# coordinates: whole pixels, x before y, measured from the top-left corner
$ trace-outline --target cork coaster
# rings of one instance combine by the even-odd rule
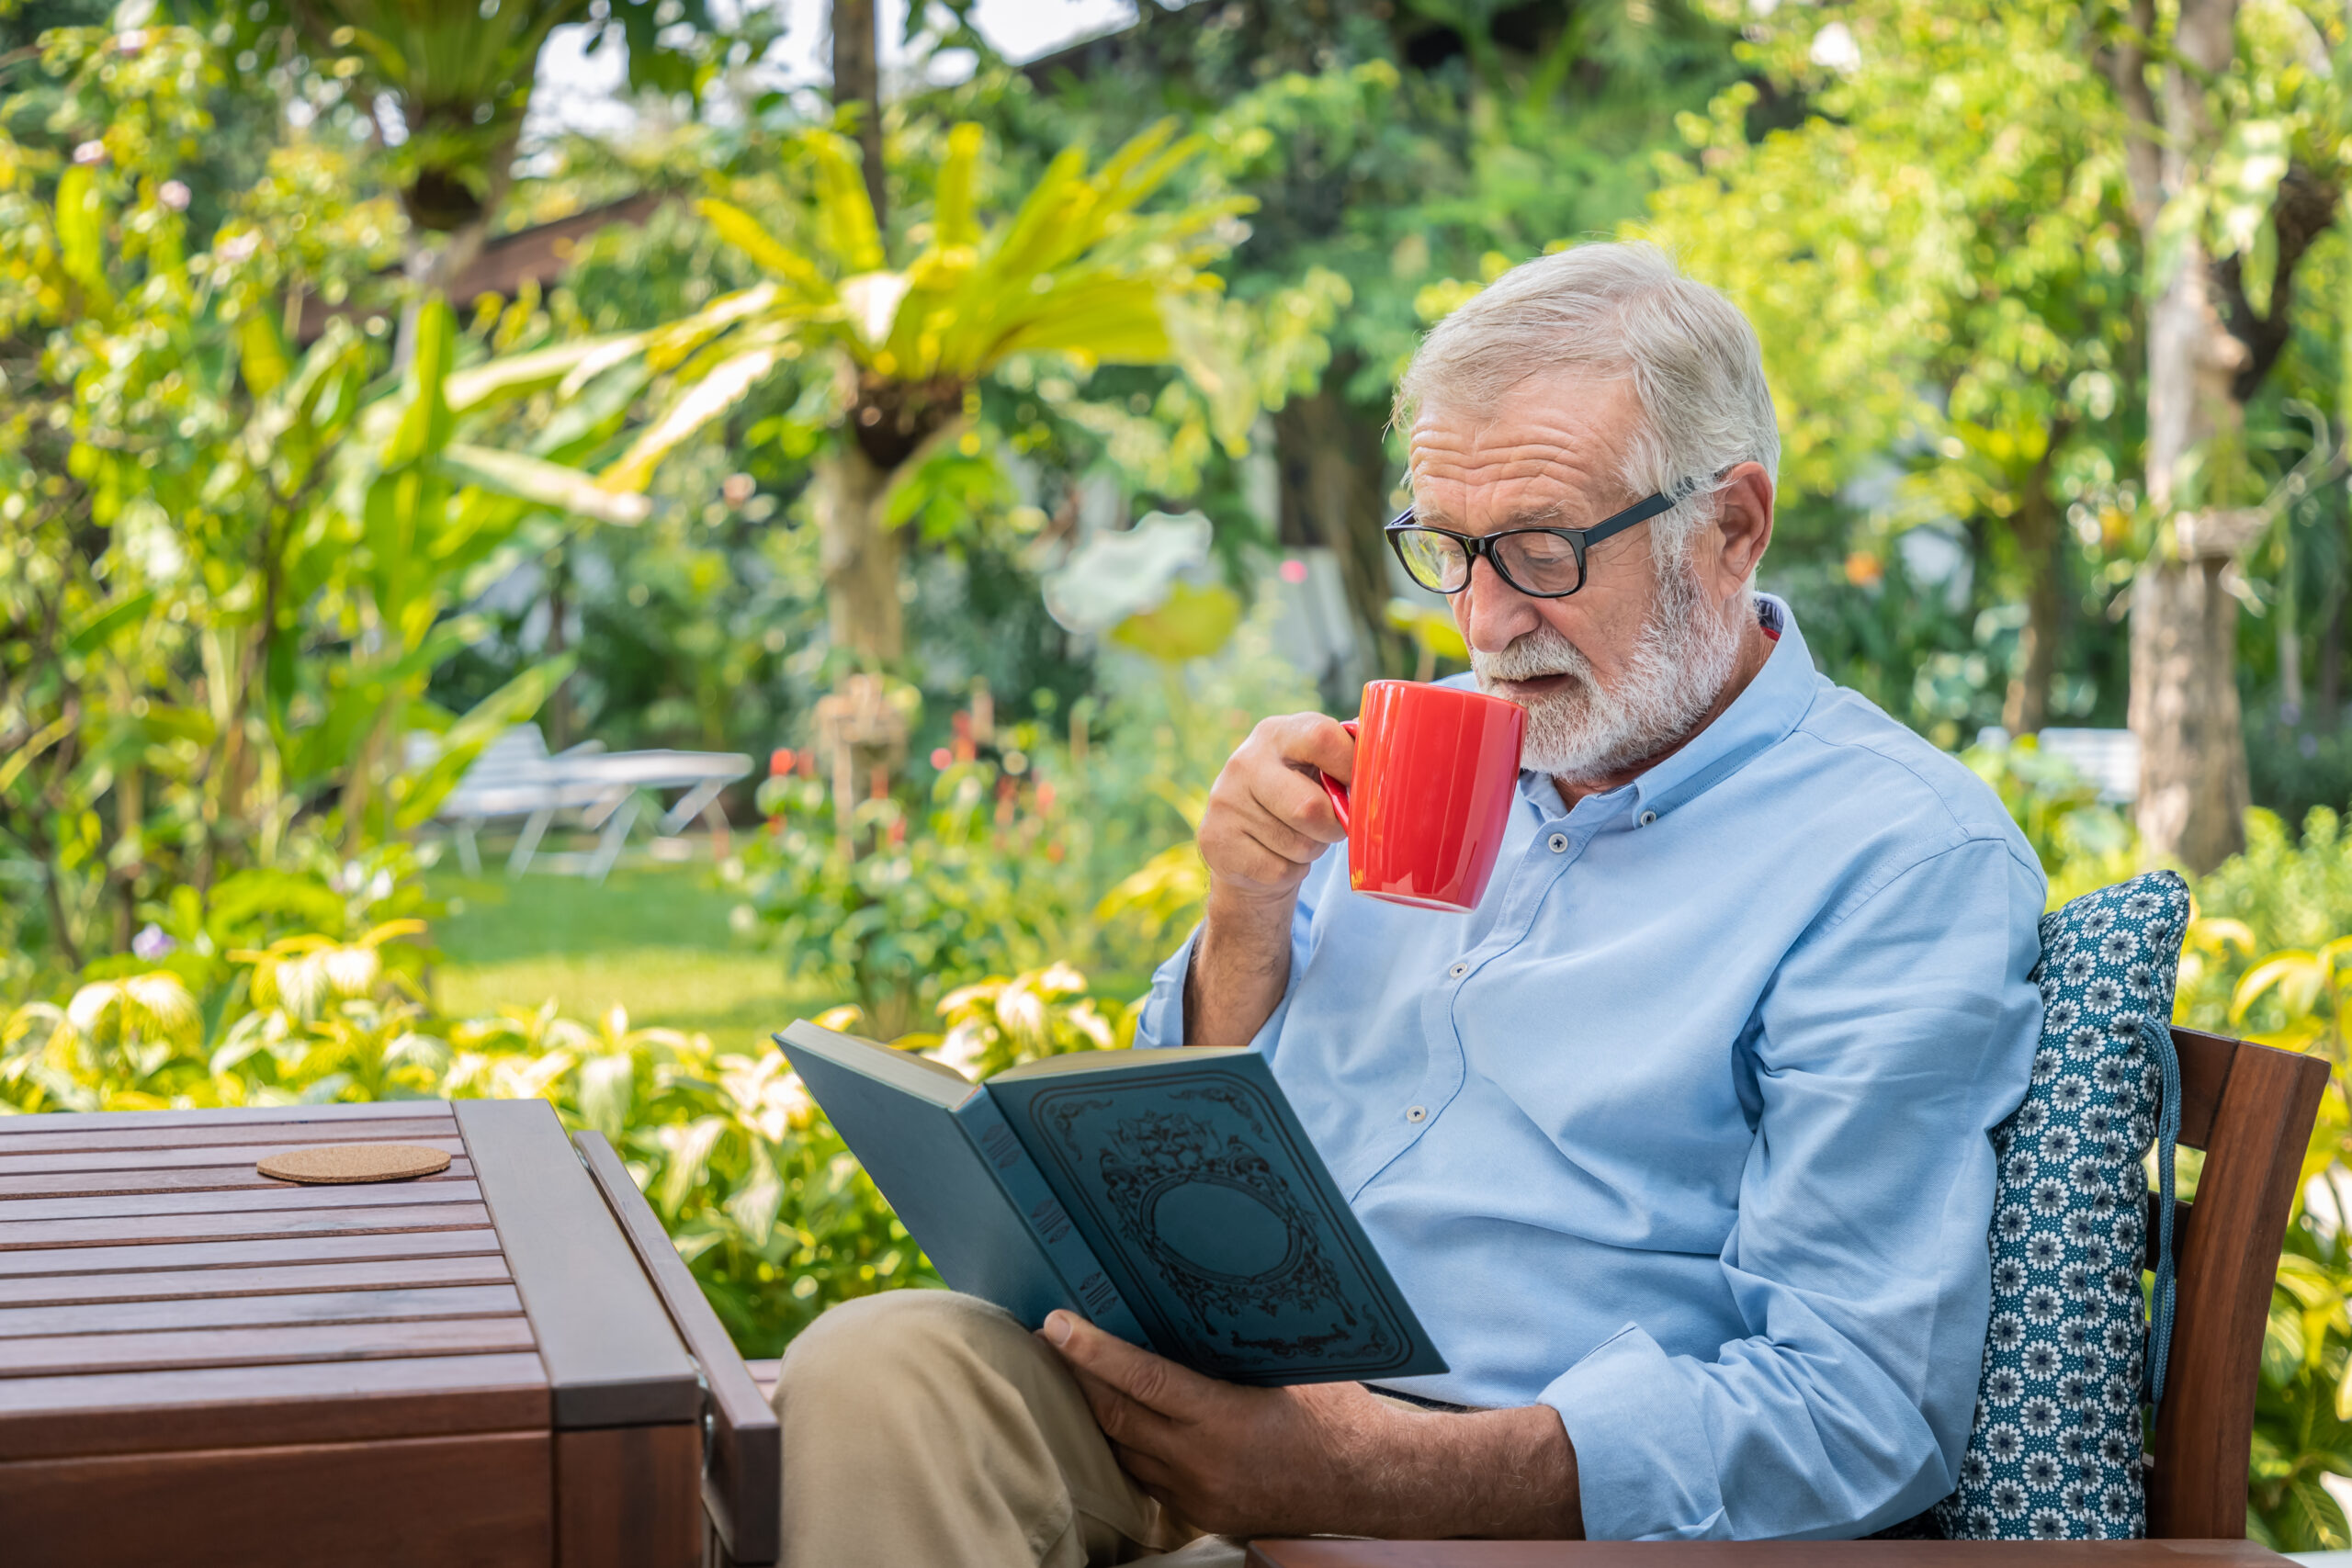
[[[356,1143],[288,1150],[257,1162],[256,1170],[264,1177],[309,1184],[344,1184],[388,1181],[435,1174],[449,1168],[450,1156],[444,1152],[418,1145],[376,1143]]]

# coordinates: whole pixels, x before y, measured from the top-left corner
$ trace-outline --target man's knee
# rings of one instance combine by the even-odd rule
[[[1046,1353],[1009,1313],[978,1298],[944,1291],[904,1289],[852,1300],[831,1308],[791,1343],[780,1367],[775,1396],[779,1413],[791,1394],[855,1387],[872,1398],[890,1385],[910,1382],[934,1385],[963,1369],[967,1372],[1033,1360]]]

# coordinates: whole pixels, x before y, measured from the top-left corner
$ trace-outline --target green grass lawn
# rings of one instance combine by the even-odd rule
[[[757,1054],[772,1032],[808,1008],[812,998],[794,995],[776,955],[756,951],[729,928],[733,897],[715,887],[708,861],[682,865],[623,864],[600,886],[576,877],[544,874],[468,877],[447,868],[429,876],[430,893],[450,909],[432,925],[435,945],[446,955],[432,976],[437,1006],[451,1017],[482,1016],[506,1007],[536,1008],[552,996],[565,1015],[591,1021],[618,1003],[634,1022],[707,1032],[722,1050]]]

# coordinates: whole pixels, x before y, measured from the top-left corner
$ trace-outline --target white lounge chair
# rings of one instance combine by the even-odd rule
[[[550,870],[603,880],[616,862],[640,811],[640,792],[684,791],[658,821],[662,835],[673,835],[712,806],[726,784],[751,773],[753,761],[747,755],[662,750],[612,753],[594,740],[551,756],[537,725],[521,725],[506,731],[483,750],[436,814],[451,825],[462,868],[469,874],[481,874],[477,830],[492,819],[521,818],[524,825],[506,863],[507,874],[517,877],[543,860]],[[539,855],[538,845],[559,813],[577,810],[583,827],[599,833],[594,851]]]

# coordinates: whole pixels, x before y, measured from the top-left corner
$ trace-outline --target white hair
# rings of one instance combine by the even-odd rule
[[[1435,326],[1425,337],[1398,384],[1394,414],[1401,430],[1427,405],[1478,416],[1493,412],[1513,389],[1532,378],[1556,372],[1633,380],[1642,419],[1621,460],[1621,478],[1633,493],[1689,497],[1652,524],[1653,552],[1661,565],[1683,559],[1695,535],[1713,515],[1717,478],[1736,465],[1753,460],[1776,479],[1781,440],[1756,333],[1743,313],[1719,292],[1683,276],[1663,250],[1644,243],[1590,243],[1523,263],[1509,271]]]

